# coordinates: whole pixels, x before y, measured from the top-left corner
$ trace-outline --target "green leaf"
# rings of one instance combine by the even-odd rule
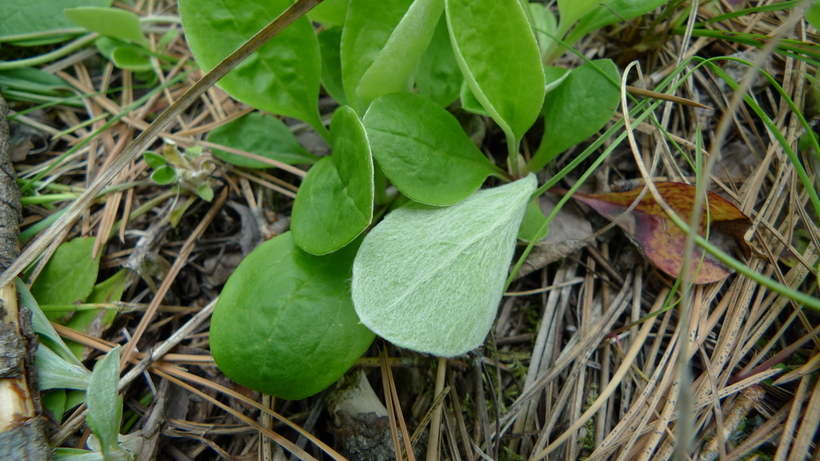
[[[338,109],[334,115],[331,126],[332,155],[323,159],[310,170],[301,185],[293,206],[292,221],[293,238],[298,246],[309,253],[317,255],[328,254],[345,246],[365,230],[372,220],[374,195],[374,167],[365,129],[352,107],[345,106]]]
[[[39,304],[70,304],[78,302],[84,302],[93,289],[98,274],[99,264],[99,259],[92,259],[91,255],[95,239],[96,238],[76,238],[59,246],[31,287],[31,293]],[[58,317],[47,315],[52,320]]]
[[[83,7],[65,9],[64,13],[70,21],[84,28],[102,35],[148,46],[148,41],[143,34],[138,16],[133,12],[118,8]]]
[[[211,351],[218,366],[228,377],[240,384],[283,399],[298,400],[319,392],[340,378],[369,346],[375,336],[360,323],[353,308],[349,288],[352,262],[359,245],[352,244],[328,256],[314,256],[298,249],[289,231],[262,244],[243,260],[227,282],[220,296],[211,321],[210,342]]]
[[[420,94],[429,98],[443,107],[447,107],[457,99],[463,79],[453,52],[448,33],[445,19],[443,15],[439,20],[428,48],[420,59],[416,76],[416,86]]]
[[[445,0],[446,14],[451,41],[462,73],[474,95],[505,133],[511,154],[517,151],[519,141],[538,117],[545,92],[545,81],[538,47],[531,28],[518,0]]]
[[[517,235],[519,240],[527,242],[537,241],[540,240],[539,232],[547,220],[542,211],[539,202],[539,197],[534,197],[528,201],[524,216]]]
[[[125,46],[125,42],[107,37],[101,37],[95,41],[95,45],[101,54],[112,62],[118,68],[135,72],[139,72],[150,71],[153,67],[148,57],[132,49]]]
[[[467,200],[448,208],[435,208],[413,203],[392,212],[366,236],[353,265],[352,294],[354,305],[362,322],[377,334],[401,347],[448,357],[460,355],[481,345],[494,321],[515,247],[515,237],[531,193],[535,191],[537,183],[534,174],[502,187],[479,191]]]
[[[321,71],[321,64],[318,40],[312,26],[307,18],[300,18],[263,46],[222,79],[218,85],[236,99],[267,112],[298,118],[309,123],[322,135],[327,134],[318,113],[318,99]],[[178,3],[189,46],[197,61],[205,72],[210,70],[292,4],[291,0],[225,0],[218,2],[207,0],[183,0]]]
[[[490,114],[484,108],[472,92],[467,82],[463,80],[460,90],[460,97],[462,108],[467,111],[482,116],[490,117]]]
[[[74,35],[82,32],[63,13],[64,9],[85,6],[109,7],[113,0],[4,0],[0,5],[0,42],[6,42],[18,35],[27,34],[40,34],[41,36],[37,43],[44,44],[59,42],[67,38],[65,32],[61,33],[58,31],[75,29]]]
[[[33,330],[37,333],[40,339],[40,347],[47,347],[58,354],[62,359],[71,364],[81,366],[83,365],[73,354],[56,331],[30,292],[27,286],[23,283],[21,279],[17,278],[16,284],[20,305],[28,308],[32,315],[31,321]]]
[[[567,31],[582,17],[592,10],[598,3],[601,3],[600,0],[558,0],[559,17],[561,22],[560,26],[559,35],[563,35]],[[609,3],[609,0],[608,0],[603,3]]]
[[[155,169],[165,166],[169,162],[161,155],[153,152],[147,151],[143,153],[143,157],[146,163],[150,168]]]
[[[806,10],[805,17],[806,21],[810,23],[815,29],[820,30],[820,2],[814,1],[812,5]]]
[[[318,157],[306,151],[299,143],[289,128],[278,118],[258,112],[253,112],[214,129],[208,134],[207,141],[252,153],[288,164],[312,164],[318,161]],[[271,168],[269,164],[220,150],[213,149],[214,155],[226,162],[239,166],[258,169]]]
[[[104,455],[118,446],[119,427],[122,414],[122,399],[118,391],[120,349],[118,345],[102,358],[95,366],[88,386],[86,398],[88,407],[88,412],[86,420],[90,428],[100,441],[101,445],[101,450]]]
[[[605,75],[616,81],[620,79],[616,65],[610,60],[597,60],[575,69],[556,89],[547,94],[544,106],[544,116],[545,132],[538,150],[534,155],[528,167],[530,171],[536,172],[568,148],[583,141],[604,126],[614,113],[618,106],[620,94],[619,90]]]
[[[197,188],[196,192],[199,197],[208,202],[212,201],[214,197],[214,193],[209,184],[207,183],[201,183]]]
[[[134,72],[140,72],[149,71],[153,69],[150,59],[146,56],[139,53],[129,48],[123,47],[115,47],[112,51],[111,56],[111,60],[117,68]]]
[[[177,182],[177,173],[175,168],[171,165],[166,164],[156,169],[151,175],[152,180],[159,185],[164,185],[173,184]]]
[[[109,303],[120,301],[125,288],[130,284],[129,277],[129,270],[122,269],[102,282],[94,286],[94,288],[87,298],[87,303]],[[112,324],[117,314],[116,310],[112,309],[110,310],[91,310],[75,312],[65,325],[73,330],[85,332],[89,332],[89,328],[96,320],[98,328],[105,329],[109,328]],[[77,358],[82,358],[82,353],[86,347],[73,341],[68,341],[68,345]]]
[[[0,85],[5,92],[10,89],[29,92],[43,95],[59,97],[71,96],[70,87],[67,82],[58,76],[53,74],[47,73],[35,68],[27,67],[23,68],[0,70]]]
[[[36,355],[36,361],[38,377],[38,385],[40,390],[59,389],[75,389],[84,390],[88,387],[91,374],[84,366],[66,361],[53,351],[44,345],[39,345]]]
[[[572,70],[564,68],[552,66],[544,66],[545,77],[546,83],[546,92],[549,93],[557,87],[568,77]]]
[[[335,99],[341,105],[346,105],[347,101],[342,80],[341,59],[340,49],[341,47],[342,27],[336,27],[327,29],[318,34],[322,60],[322,84],[329,95]]]
[[[382,1],[362,0],[350,0],[341,41],[341,60],[343,83],[347,101],[359,114],[364,113],[367,107],[361,107],[358,101],[357,92],[362,78],[384,49],[393,32],[401,21],[411,4],[413,0],[386,0]]]
[[[480,187],[486,177],[500,172],[475,146],[467,136],[454,116],[427,98],[411,93],[397,93],[381,97],[374,102],[364,118],[364,123],[374,156],[387,177],[401,192],[417,202],[440,206],[454,204],[468,197]]]
[[[306,14],[311,21],[321,23],[325,25],[334,26],[341,26],[344,22],[348,4],[348,0],[324,0],[324,1],[312,9]]]
[[[541,3],[530,2],[528,3],[533,24],[532,24],[541,53],[542,59],[547,55],[550,49],[554,46],[555,42],[547,33],[557,36],[557,21],[555,16],[550,9]]]
[[[357,103],[362,110],[378,97],[395,92],[410,91],[412,87],[412,82],[419,60],[429,45],[443,9],[444,0],[415,0],[394,30],[381,51],[362,77],[356,90]]]

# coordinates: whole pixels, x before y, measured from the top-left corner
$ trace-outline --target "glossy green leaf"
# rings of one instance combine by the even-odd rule
[[[153,67],[149,58],[129,48],[121,47],[117,47],[113,49],[111,56],[111,60],[117,68],[134,72],[140,72],[151,71]]]
[[[111,303],[120,301],[125,288],[130,284],[129,270],[122,269],[112,276],[96,285],[85,301],[89,303]],[[65,325],[74,330],[88,333],[90,325],[95,325],[102,331],[111,326],[117,314],[115,309],[97,311],[89,310],[75,312]],[[82,358],[82,353],[85,349],[84,345],[68,340],[68,346],[78,358]]]
[[[494,320],[514,251],[517,231],[530,195],[535,191],[537,183],[534,174],[505,186],[480,191],[462,202],[447,208],[435,208],[413,203],[392,212],[366,236],[353,265],[352,294],[354,305],[362,322],[377,334],[399,346],[441,356],[458,356],[482,344]]]
[[[283,399],[296,400],[315,394],[330,385],[343,375],[370,345],[375,335],[360,323],[353,308],[349,288],[352,262],[359,245],[354,243],[328,256],[314,256],[298,249],[289,231],[264,243],[245,258],[226,283],[212,317],[210,335],[211,351],[220,369],[237,383]]]
[[[345,246],[365,230],[372,220],[374,196],[374,166],[366,133],[362,123],[351,107],[343,106],[335,112],[331,125],[332,155],[323,159],[310,170],[301,185],[293,206],[291,226],[296,244],[309,253],[317,255],[328,254]]]
[[[447,30],[445,18],[442,16],[439,20],[428,48],[419,60],[418,69],[416,75],[416,84],[419,94],[424,95],[443,107],[447,107],[457,99],[463,79],[454,55]]]
[[[451,205],[468,197],[480,187],[486,177],[500,172],[475,146],[464,132],[455,117],[427,98],[411,93],[397,93],[378,98],[372,105],[364,119],[373,154],[387,177],[401,192],[415,201],[438,206]]]
[[[805,17],[806,21],[810,23],[815,29],[820,30],[820,2],[814,1],[810,7],[806,10]]]
[[[462,108],[467,111],[476,114],[483,116],[490,117],[490,114],[484,108],[475,96],[466,81],[463,81],[460,90],[460,99]]]
[[[318,157],[306,151],[297,140],[289,128],[278,118],[258,112],[253,112],[214,129],[208,134],[207,141],[252,153],[288,164],[312,164],[318,161]],[[239,166],[258,169],[271,168],[269,164],[220,150],[213,149],[214,155],[226,162]]]
[[[96,363],[88,386],[86,398],[88,407],[88,413],[86,419],[88,425],[96,436],[100,440],[101,450],[104,455],[118,446],[119,427],[122,414],[122,399],[118,391],[120,349],[118,345]]]
[[[359,106],[357,92],[362,78],[381,53],[396,28],[413,2],[412,0],[387,0],[375,2],[371,0],[350,0],[341,41],[341,60],[343,83],[348,103],[359,113],[363,113],[367,108]]]
[[[366,108],[374,99],[387,94],[411,90],[413,77],[415,73],[420,59],[428,47],[443,11],[444,0],[415,0],[393,32],[378,55],[362,77],[356,90],[357,103],[361,109]]]
[[[77,28],[63,13],[63,9],[85,6],[107,7],[111,5],[112,0],[53,0],[43,1],[21,0],[4,0],[0,5],[0,42],[5,42],[13,39],[17,36],[25,34],[40,34],[47,37],[51,34],[51,39],[38,40],[38,44],[52,43],[64,40],[66,36],[65,31],[73,30],[73,34],[82,33],[81,29]]]
[[[197,188],[196,192],[199,197],[204,200],[208,202],[212,201],[214,197],[214,193],[212,189],[208,183],[201,183]]]
[[[150,168],[155,169],[160,168],[168,163],[166,159],[161,155],[153,152],[147,151],[143,153],[143,157],[146,163]]]
[[[597,4],[601,3],[600,0],[558,0],[559,17],[561,22],[560,25],[559,35],[563,35],[582,17],[592,10]]]
[[[557,19],[550,9],[543,3],[530,2],[528,5],[529,7],[535,33],[541,54],[542,59],[546,56],[548,52],[554,45],[554,40],[547,34],[557,35]]]
[[[341,60],[340,50],[341,46],[342,28],[338,27],[327,29],[318,34],[322,60],[322,84],[329,95],[335,99],[341,105],[347,105],[347,100],[342,79]]]
[[[102,35],[148,46],[148,41],[142,32],[139,17],[133,12],[118,8],[82,7],[65,9],[64,12],[67,18],[74,23],[84,28]]]
[[[323,126],[318,111],[318,99],[321,71],[321,64],[318,40],[312,26],[307,18],[300,18],[240,64],[217,84],[238,100],[265,111],[297,118],[307,122],[324,135],[326,131]],[[191,50],[204,71],[209,71],[232,52],[291,5],[291,0],[227,0],[216,2],[209,0],[180,0],[179,6],[185,32]]]
[[[556,89],[547,94],[544,105],[544,116],[545,132],[538,150],[534,155],[528,167],[530,171],[536,172],[568,148],[585,140],[605,125],[617,108],[620,96],[619,88],[603,75],[607,75],[616,82],[620,79],[616,65],[610,60],[597,60],[575,69]]]
[[[518,0],[445,0],[446,14],[451,41],[462,73],[474,95],[505,133],[512,152],[517,150],[520,139],[538,117],[545,92],[545,82],[539,50],[530,26]]]
[[[92,291],[97,278],[99,266],[99,259],[93,259],[91,255],[95,238],[76,238],[68,242],[61,244],[55,252],[31,287],[31,293],[39,304],[70,304],[78,302],[84,302]],[[57,316],[47,315],[52,321]]]
[[[544,237],[539,235],[539,232],[547,221],[547,220],[543,213],[539,204],[539,197],[534,197],[528,201],[524,216],[518,231],[518,239],[527,242],[537,241]]]
[[[548,93],[553,90],[557,87],[568,77],[570,73],[570,69],[552,66],[544,66],[545,77],[546,83],[546,92]]]
[[[151,175],[152,180],[159,185],[164,185],[173,184],[177,182],[177,174],[176,170],[173,166],[166,164],[156,169]]]
[[[325,0],[307,13],[307,15],[311,21],[320,23],[331,26],[341,26],[344,22],[348,4],[348,0]]]

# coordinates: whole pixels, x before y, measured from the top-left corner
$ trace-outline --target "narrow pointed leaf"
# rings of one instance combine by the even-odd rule
[[[445,0],[449,32],[459,66],[474,95],[505,133],[508,141],[517,143],[538,117],[545,92],[545,80],[538,46],[519,0]]]
[[[472,350],[482,344],[494,320],[515,246],[516,235],[528,200],[537,183],[534,174],[511,184],[478,192],[466,200],[447,208],[433,208],[414,202],[392,212],[366,236],[353,265],[352,296],[356,311],[364,324],[377,334],[399,346],[441,356],[456,356]]]
[[[317,393],[341,377],[369,346],[375,335],[361,324],[353,308],[349,290],[352,264],[358,245],[354,243],[328,256],[314,256],[298,249],[289,231],[263,243],[244,259],[225,285],[213,314],[210,333],[212,353],[217,364],[226,375],[240,384],[283,399],[298,400]]]
[[[321,133],[324,129],[318,111],[318,96],[320,83],[321,65],[318,40],[311,24],[307,18],[300,18],[259,49],[222,79],[218,85],[236,99],[267,112],[298,118],[309,123]],[[188,43],[199,65],[206,71],[211,69],[291,5],[291,0],[225,0],[218,2],[207,0],[183,0],[178,3]]]
[[[618,225],[626,231],[650,261],[667,274],[678,278],[683,266],[686,234],[674,224],[648,191],[641,201],[631,213],[618,221]],[[705,237],[708,231],[709,240],[729,254],[739,254],[749,258],[750,250],[743,237],[751,225],[751,220],[732,204],[715,193],[708,191],[708,213],[702,212],[697,234]],[[573,198],[590,206],[607,218],[616,219],[639,197],[641,187],[632,191],[604,194],[574,194]],[[686,184],[670,182],[660,182],[655,184],[660,194],[673,210],[687,223],[691,218],[695,200],[695,187]],[[732,270],[707,254],[701,263],[702,250],[696,247],[691,258],[691,272],[694,284],[704,284],[721,280],[731,274]],[[564,189],[552,189],[554,193],[565,194]]]
[[[122,412],[122,399],[119,395],[118,390],[120,349],[118,345],[98,362],[95,366],[88,385],[87,394],[87,401],[88,407],[87,422],[89,426],[100,441],[102,454],[106,454],[117,446],[120,423]]]
[[[376,99],[366,115],[364,121],[373,154],[387,177],[401,192],[415,201],[431,205],[444,206],[459,202],[469,196],[479,188],[488,175],[499,172],[497,168],[474,146],[454,116],[427,98],[411,93],[395,93]]]
[[[353,109],[345,105],[335,112],[331,125],[332,155],[324,158],[313,167],[303,181],[293,207],[292,226],[294,239],[299,247],[311,254],[322,255],[338,250],[352,241],[370,224],[373,213],[374,189],[374,168],[367,137],[364,127]]]
[[[597,60],[583,65],[572,71],[560,85],[546,95],[543,111],[545,129],[541,145],[528,166],[530,171],[537,172],[558,155],[573,146],[585,140],[605,125],[618,107],[620,92],[618,87],[605,77],[606,74],[616,82],[620,78],[615,64],[610,60]]]

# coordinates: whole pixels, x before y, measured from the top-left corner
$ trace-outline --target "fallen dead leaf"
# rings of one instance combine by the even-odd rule
[[[648,191],[635,208],[617,222],[641,249],[646,257],[664,272],[678,278],[683,265],[686,234],[674,224]],[[697,232],[725,252],[749,258],[751,251],[743,236],[751,226],[751,220],[732,204],[715,193],[708,191],[709,213],[702,213]],[[574,193],[573,198],[588,205],[605,217],[612,220],[620,217],[638,197],[642,189],[638,188],[630,191],[605,194],[590,194]],[[687,184],[672,182],[659,182],[654,185],[668,205],[685,221],[691,220],[696,194],[695,187]],[[691,258],[691,274],[694,274],[693,283],[702,284],[718,281],[730,275],[733,271],[715,258],[696,247]],[[564,195],[566,190],[552,187],[551,192]]]

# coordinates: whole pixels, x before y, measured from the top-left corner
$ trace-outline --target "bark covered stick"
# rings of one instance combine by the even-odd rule
[[[31,325],[31,312],[24,306],[18,306],[15,283],[13,281],[0,288],[0,459],[13,459],[23,461],[45,460],[52,458],[52,451],[47,442],[46,431],[46,419],[41,416],[42,411],[34,361],[38,342]],[[8,108],[5,101],[0,96],[0,272],[5,272],[19,255],[18,235],[21,216],[21,199],[9,151],[9,131],[7,117]]]

